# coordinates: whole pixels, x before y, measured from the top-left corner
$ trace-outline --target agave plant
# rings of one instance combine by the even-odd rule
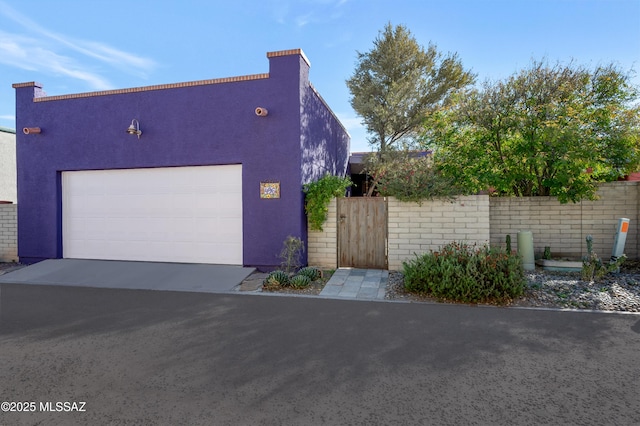
[[[273,289],[274,288],[285,287],[289,285],[290,281],[289,275],[285,271],[277,270],[270,273],[264,281],[263,284],[264,287]]]
[[[290,281],[290,285],[295,288],[300,289],[300,288],[304,288],[310,285],[311,281],[311,280],[308,276],[304,275],[297,275],[293,277],[292,277]]]
[[[302,275],[307,277],[311,280],[309,281],[314,281],[322,277],[322,273],[320,269],[313,267],[303,267],[305,268],[301,268],[298,272],[297,275]]]

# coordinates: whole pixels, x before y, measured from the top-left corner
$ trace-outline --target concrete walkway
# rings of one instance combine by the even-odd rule
[[[148,262],[103,261],[68,259],[50,259],[31,265],[14,265],[4,264],[6,268],[0,268],[0,283],[48,285],[62,285],[87,287],[183,291],[210,293],[227,293],[235,290],[244,291],[259,292],[268,273],[254,273],[254,268],[219,265],[181,264]],[[385,270],[346,268],[339,268],[332,276],[320,293],[318,297],[341,299],[384,300],[388,281],[389,272]]]
[[[384,300],[386,287],[388,280],[388,271],[384,270],[341,268],[334,273],[321,292],[319,296],[328,298],[347,299],[378,300]]]
[[[0,283],[66,286],[150,290],[183,291],[205,293],[221,293],[232,292],[246,278],[254,272],[255,268],[230,265],[197,264],[154,262],[98,260],[74,259],[48,259],[41,262],[19,268],[15,267],[5,274],[0,273]]]

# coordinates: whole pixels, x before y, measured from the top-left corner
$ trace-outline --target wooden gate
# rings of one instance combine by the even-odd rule
[[[387,203],[385,198],[379,197],[352,197],[338,199],[338,267],[347,267],[381,269],[387,269]]]

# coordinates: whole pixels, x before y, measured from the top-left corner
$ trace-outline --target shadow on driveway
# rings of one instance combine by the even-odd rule
[[[85,413],[0,413],[0,423],[17,424],[157,423],[166,424],[629,424],[640,422],[640,370],[638,366],[640,316],[549,311],[451,305],[436,305],[229,294],[207,294],[1,284],[0,289],[0,401],[87,401]]]

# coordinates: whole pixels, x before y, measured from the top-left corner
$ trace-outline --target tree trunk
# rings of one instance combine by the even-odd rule
[[[377,179],[373,179],[371,185],[366,194],[367,197],[371,197],[375,188],[377,185],[378,181]]]

